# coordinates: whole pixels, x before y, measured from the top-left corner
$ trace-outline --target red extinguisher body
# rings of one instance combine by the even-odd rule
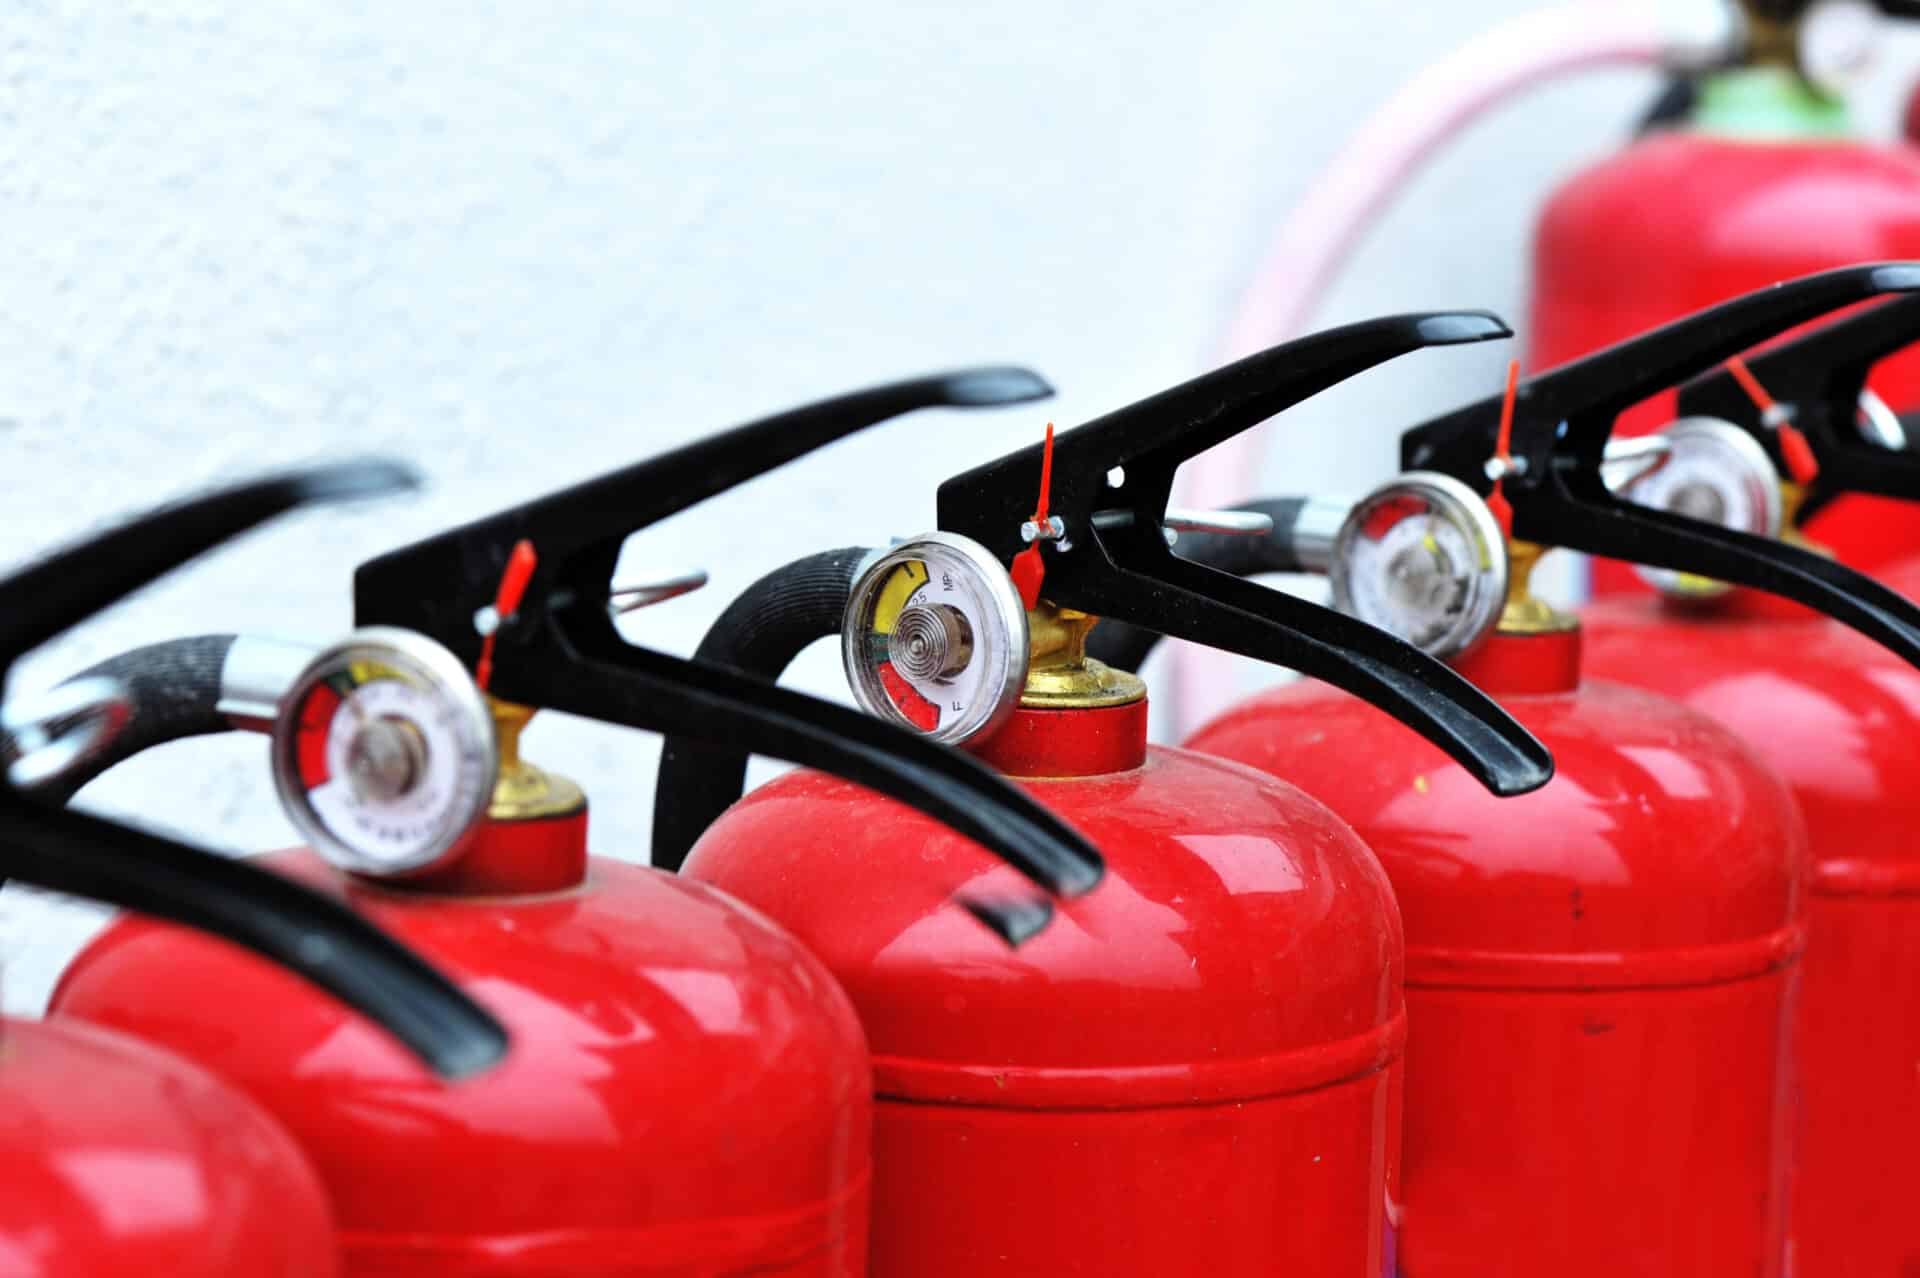
[[[1765,616],[1741,605],[1747,593],[1736,591],[1732,603],[1710,612],[1684,611],[1660,599],[1604,601],[1586,611],[1594,672],[1672,696],[1730,726],[1789,781],[1807,820],[1812,864],[1808,943],[1797,1035],[1799,1072],[1793,1231],[1800,1273],[1904,1274],[1920,1265],[1920,1233],[1909,1210],[1920,1185],[1911,1154],[1920,1143],[1920,847],[1913,835],[1920,822],[1920,674],[1895,656],[1830,621]]]
[[[1062,906],[1047,930],[1011,952],[951,906],[953,891],[1013,890],[1016,882],[980,849],[916,813],[835,778],[801,770],[760,788],[730,809],[694,847],[684,872],[738,896],[786,925],[825,961],[858,1006],[872,1045],[877,1088],[873,1273],[928,1278],[996,1273],[1118,1275],[1217,1274],[1378,1275],[1389,1261],[1383,1234],[1391,1123],[1389,1073],[1403,1039],[1399,919],[1379,865],[1340,820],[1298,790],[1223,761],[1146,745],[1146,705],[1020,710],[977,751],[1095,842],[1109,867],[1100,889]]]
[[[1920,555],[1912,555],[1895,560],[1876,572],[1875,577],[1890,588],[1911,599],[1920,598]]]
[[[562,1275],[856,1275],[864,1272],[871,1130],[869,1065],[857,1018],[827,971],[778,928],[702,884],[585,854],[585,810],[561,819],[484,823],[455,880],[403,887],[344,876],[306,851],[274,855],[271,865],[347,902],[445,971],[507,1026],[514,1045],[500,1067],[452,1088],[442,1085],[380,1033],[278,969],[181,929],[133,918],[121,919],[71,965],[54,997],[54,1011],[146,1036],[212,1068],[272,1110],[315,1161],[334,1200],[348,1275],[367,1278],[429,1273],[455,1278],[558,1278]]]
[[[1536,227],[1528,360],[1531,370],[1548,369],[1757,288],[1849,263],[1920,258],[1920,151],[1904,143],[1880,146],[1847,139],[1771,140],[1686,131],[1652,135],[1572,177],[1551,196]],[[1869,570],[1920,545],[1920,507],[1874,496],[1848,495],[1817,515],[1808,530],[1850,564]],[[1871,378],[1872,387],[1898,412],[1920,408],[1920,353],[1908,352],[1882,362]],[[1643,593],[1648,589],[1627,564],[1595,560],[1592,579],[1596,594]],[[1672,420],[1671,394],[1622,415],[1618,433],[1645,434]]]
[[[1404,1132],[1404,1271],[1424,1278],[1782,1273],[1786,1211],[1786,1033],[1803,933],[1804,834],[1786,787],[1725,729],[1685,707],[1622,687],[1579,681],[1579,632],[1492,636],[1461,668],[1552,749],[1555,779],[1531,795],[1496,800],[1429,744],[1412,740],[1386,715],[1343,692],[1305,680],[1258,696],[1198,732],[1191,746],[1292,778],[1351,823],[1383,861],[1403,910],[1408,942]]]
[[[324,1278],[339,1273],[337,1246],[324,1188],[292,1138],[259,1106],[205,1071],[160,1049],[91,1026],[0,1020],[0,1265],[0,1273],[38,1278]]]

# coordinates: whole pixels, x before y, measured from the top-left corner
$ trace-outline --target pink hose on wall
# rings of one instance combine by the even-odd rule
[[[1620,3],[1574,0],[1510,19],[1418,74],[1368,120],[1324,171],[1275,236],[1235,310],[1217,356],[1222,364],[1300,334],[1337,272],[1367,229],[1421,165],[1475,117],[1535,83],[1592,66],[1635,64],[1687,67],[1709,65],[1730,57],[1741,38],[1738,16],[1731,3]],[[1227,441],[1181,470],[1179,505],[1201,509],[1220,507],[1245,498],[1263,470],[1264,434],[1256,430]],[[1232,700],[1231,670],[1218,655],[1173,642],[1170,675],[1175,740],[1182,738]]]

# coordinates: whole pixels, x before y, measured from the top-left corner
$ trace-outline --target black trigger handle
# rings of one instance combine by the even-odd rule
[[[1289,668],[1336,686],[1384,710],[1453,757],[1490,792],[1504,797],[1526,793],[1545,785],[1554,774],[1554,760],[1546,747],[1487,695],[1446,664],[1368,624],[1338,612],[1171,555],[1170,562],[1150,574],[1125,574],[1115,581],[1131,624]]]
[[[1818,506],[1847,491],[1920,501],[1920,456],[1879,446],[1862,437],[1855,423],[1860,401],[1874,363],[1920,340],[1920,297],[1900,297],[1838,320],[1747,358],[1749,370],[1771,397],[1789,409],[1793,425],[1807,438],[1819,470],[1809,486],[1810,505]],[[1679,414],[1719,417],[1743,428],[1765,447],[1782,475],[1792,473],[1780,449],[1778,433],[1767,426],[1761,411],[1724,366],[1690,381],[1679,390]]]
[[[361,565],[355,576],[355,613],[357,625],[396,625],[433,637],[472,669],[482,644],[471,622],[477,610],[491,603],[515,544],[530,541],[539,559],[526,596],[533,614],[554,594],[606,601],[621,544],[633,533],[834,441],[903,414],[928,407],[993,407],[1027,402],[1052,395],[1052,388],[1037,374],[1019,367],[991,366],[913,378],[826,399],[727,430],[389,552]]]
[[[387,1030],[432,1069],[448,1077],[462,1077],[492,1064],[506,1051],[507,1034],[495,1019],[428,964],[344,906],[277,874],[97,817],[50,808],[0,781],[0,876],[97,899],[184,924],[244,946],[315,983]],[[39,561],[0,582],[0,679],[12,660],[214,546],[300,505],[386,493],[414,485],[414,472],[391,461],[360,461],[305,468],[230,486],[159,509]]]
[[[1898,262],[1840,268],[1757,290],[1522,381],[1518,389],[1511,451],[1527,468],[1507,481],[1504,489],[1516,512],[1516,533],[1528,538],[1518,518],[1529,489],[1553,496],[1542,484],[1549,465],[1597,471],[1619,413],[1656,393],[1667,390],[1801,324],[1885,294],[1920,291],[1920,263]],[[1438,469],[1487,494],[1491,485],[1483,469],[1496,444],[1503,397],[1495,395],[1406,431],[1402,437],[1402,469]]]
[[[209,550],[273,518],[304,505],[382,495],[417,487],[418,474],[403,464],[383,459],[364,459],[295,469],[234,484],[166,505],[45,557],[0,582],[0,675],[11,661]]]

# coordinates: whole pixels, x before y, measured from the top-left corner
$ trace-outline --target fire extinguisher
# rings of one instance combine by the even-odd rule
[[[1167,495],[1180,462],[1377,363],[1418,349],[1509,336],[1483,312],[1376,319],[1276,347],[950,479],[938,491],[939,530],[880,549],[825,552],[775,572],[731,605],[700,646],[706,658],[774,677],[811,640],[837,631],[854,698],[874,715],[968,748],[1095,839],[1110,866],[1103,890],[1066,906],[1050,931],[1016,953],[986,945],[928,908],[935,897],[872,873],[875,865],[935,866],[951,889],[995,883],[1004,873],[916,815],[819,773],[790,772],[740,801],[743,754],[668,743],[654,833],[656,860],[735,895],[786,924],[825,960],[858,1006],[875,1056],[875,1275],[1270,1273],[1377,1276],[1392,1259],[1385,1198],[1395,1128],[1392,1071],[1402,1040],[1399,918],[1375,858],[1326,808],[1294,788],[1183,750],[1148,746],[1145,684],[1084,655],[1097,618],[1122,618],[1242,655],[1316,672],[1414,726],[1497,795],[1536,789],[1551,775],[1552,758],[1466,681],[1391,637],[1326,610],[1173,558],[1166,535],[1205,528],[1258,532],[1266,520],[1169,513]],[[1061,1212],[1052,1185],[1072,1185],[1076,1210]]]
[[[331,1214],[321,1181],[292,1138],[263,1108],[195,1064],[129,1036],[79,1024],[0,1019],[0,1164],[5,1166],[5,1192],[0,1194],[0,1271],[44,1278],[150,1273],[191,1278],[329,1278],[340,1270]],[[63,771],[111,738],[127,719],[126,691],[109,679],[69,684],[60,695],[8,702],[0,713],[10,732],[0,793],[0,875],[170,919],[259,954],[380,1025],[428,1069],[449,1079],[491,1067],[507,1045],[498,1023],[413,954],[339,904],[256,868],[106,820],[46,807],[21,788]],[[384,464],[349,463],[261,479],[165,508],[46,559],[0,582],[0,679],[28,651],[168,570],[284,511],[309,503],[380,492],[409,482],[405,472]]]
[[[1787,1034],[1805,917],[1805,833],[1785,784],[1744,742],[1697,710],[1606,683],[1583,682],[1580,624],[1528,595],[1525,579],[1541,546],[1566,546],[1773,589],[1845,620],[1912,660],[1920,655],[1920,612],[1873,583],[1805,551],[1631,505],[1608,491],[1669,458],[1652,443],[1607,452],[1608,431],[1622,409],[1795,324],[1920,280],[1913,267],[1868,267],[1816,276],[1742,299],[1527,382],[1403,436],[1404,474],[1330,522],[1316,503],[1288,503],[1290,528],[1238,571],[1328,569],[1339,605],[1449,658],[1546,741],[1560,763],[1555,783],[1519,803],[1491,806],[1433,751],[1391,748],[1378,715],[1334,690],[1301,683],[1255,698],[1202,729],[1188,745],[1299,780],[1353,824],[1383,858],[1407,919],[1410,1036],[1406,1070],[1406,1271],[1421,1274],[1783,1272],[1787,1219]]]
[[[1794,0],[1744,0],[1748,37],[1739,63],[1701,76],[1685,115],[1567,180],[1549,199],[1536,225],[1528,360],[1535,369],[1552,367],[1730,297],[1808,272],[1849,262],[1920,256],[1920,152],[1904,139],[1875,144],[1854,135],[1845,100],[1807,73],[1808,49],[1823,27],[1855,6]],[[1854,495],[1818,513],[1808,531],[1865,571],[1920,548],[1920,508]],[[1920,357],[1891,360],[1875,375],[1875,391],[1900,412],[1920,408]],[[1648,587],[1623,563],[1594,562],[1595,594],[1644,593]],[[1670,399],[1626,415],[1621,433],[1644,434],[1671,417]],[[1878,8],[1894,16],[1916,16],[1916,5],[1884,2]]]
[[[1039,886],[964,897],[969,910],[1014,941],[1045,925],[1044,893],[1077,896],[1101,878],[1099,855],[1063,822],[973,760],[844,708],[628,643],[615,631],[614,612],[685,590],[687,580],[618,590],[609,579],[629,534],[852,431],[920,407],[1018,404],[1050,390],[1025,369],[979,369],[879,387],[764,419],[446,532],[364,563],[356,572],[356,632],[314,657],[280,698],[271,747],[275,779],[290,816],[314,848],[271,858],[275,868],[352,903],[430,955],[510,1026],[520,1047],[503,1069],[454,1095],[423,1087],[416,1068],[266,968],[246,965],[176,930],[123,920],[74,961],[53,996],[54,1013],[136,1032],[217,1070],[275,1112],[314,1159],[334,1198],[349,1274],[528,1275],[754,1274],[849,1275],[864,1273],[871,1136],[869,1060],[858,1020],[830,973],[783,931],[704,885],[586,853],[586,801],[578,788],[519,759],[516,739],[533,707],[552,707],[631,727],[673,731],[823,767],[926,811],[1004,858]],[[218,711],[217,675],[177,692],[209,717]],[[975,925],[941,898],[927,908]]]
[[[1659,126],[1561,184],[1547,202],[1534,230],[1528,364],[1545,369],[1738,294],[1816,270],[1867,260],[1920,257],[1920,153],[1907,140],[1873,143],[1856,135],[1844,93],[1847,79],[1883,39],[1883,19],[1920,16],[1911,0],[1667,0],[1600,4],[1570,0],[1522,12],[1473,38],[1409,80],[1355,132],[1276,233],[1234,311],[1225,345],[1230,355],[1293,334],[1310,315],[1340,265],[1415,173],[1480,115],[1543,82],[1601,65],[1654,65],[1686,85],[1654,112]],[[1920,513],[1858,495],[1822,515],[1815,533],[1865,568],[1920,546]],[[1261,459],[1252,451],[1205,460],[1190,482],[1187,500],[1209,506],[1236,500]],[[1920,408],[1920,357],[1908,356],[1876,376],[1876,388],[1900,412]],[[1599,593],[1646,590],[1622,564],[1595,563],[1593,581]],[[1627,415],[1623,431],[1642,434],[1669,416],[1658,405]]]
[[[1920,761],[1920,673],[1832,624],[1765,606],[1745,591],[1691,578],[1665,582],[1661,598],[1606,600],[1588,609],[1590,664],[1596,673],[1678,698],[1730,726],[1790,782],[1808,822],[1813,857],[1807,958],[1799,1008],[1800,1109],[1793,1231],[1801,1273],[1900,1274],[1920,1265],[1920,1233],[1906,1208],[1920,1184],[1908,1154],[1920,1140],[1920,859],[1912,838],[1920,807],[1910,792]],[[1864,388],[1874,362],[1920,339],[1920,300],[1900,298],[1688,383],[1678,396],[1680,417],[1662,434],[1693,455],[1632,494],[1649,504],[1711,512],[1762,536],[1794,536],[1793,516],[1848,492],[1920,498],[1920,457],[1888,446],[1898,428]],[[1881,579],[1914,598],[1914,560],[1887,565]]]

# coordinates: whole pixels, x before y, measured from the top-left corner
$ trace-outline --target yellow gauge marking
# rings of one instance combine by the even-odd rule
[[[889,635],[893,632],[898,618],[912,594],[929,580],[929,572],[923,561],[909,560],[899,565],[889,574],[876,599],[872,629],[878,634]]]
[[[1675,573],[1673,580],[1673,588],[1678,592],[1684,594],[1713,594],[1722,589],[1725,584],[1715,579],[1690,572],[1680,571]]]
[[[402,671],[383,662],[362,659],[350,662],[347,667],[355,687],[362,686],[380,679],[392,679],[405,681],[406,676]]]

